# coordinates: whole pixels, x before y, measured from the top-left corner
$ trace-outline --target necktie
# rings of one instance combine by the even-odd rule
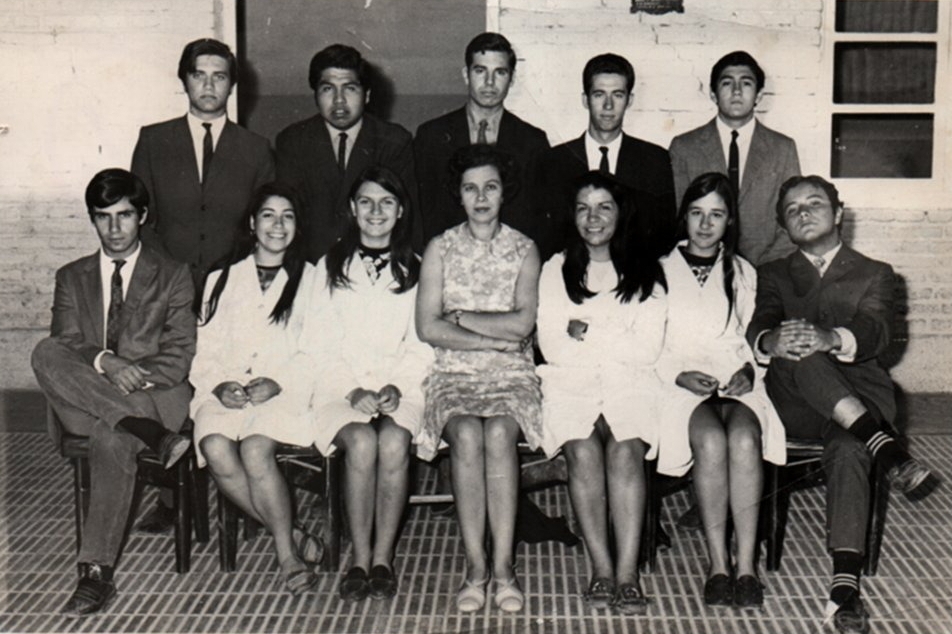
[[[824,267],[826,263],[824,258],[820,257],[810,257],[811,261],[816,268],[819,275],[822,277]]]
[[[488,121],[483,120],[478,123],[478,131],[477,144],[488,144],[487,135]]]
[[[608,148],[605,146],[600,146],[599,150],[601,153],[601,157],[599,167],[599,171],[605,174],[610,174],[610,169],[608,157]]]
[[[342,173],[345,171],[346,165],[347,133],[340,133],[339,136],[338,151],[337,155],[339,171]]]
[[[739,150],[737,142],[738,132],[735,130],[731,130],[731,141],[729,149],[729,154],[728,173],[730,181],[736,200],[739,196]]]
[[[123,298],[122,279],[120,271],[126,260],[118,259],[113,261],[115,268],[111,277],[110,294],[110,300],[107,318],[106,349],[110,350],[117,354],[119,332],[119,328],[120,314],[123,302]]]
[[[213,143],[211,131],[211,123],[202,123],[202,126],[205,130],[203,141],[202,179],[202,183],[206,182],[208,175],[213,154]]]

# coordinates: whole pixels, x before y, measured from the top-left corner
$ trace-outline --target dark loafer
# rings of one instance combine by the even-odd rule
[[[905,462],[889,470],[887,476],[891,486],[900,491],[911,501],[918,501],[925,498],[939,486],[940,480],[927,468],[915,459],[911,458]]]
[[[640,616],[647,614],[648,600],[644,595],[639,582],[631,583],[623,583],[618,586],[612,603],[612,607],[614,611],[622,615]]]
[[[370,595],[370,587],[367,573],[362,567],[352,567],[341,580],[339,589],[340,597],[347,602],[355,602],[364,600]]]
[[[839,606],[834,614],[833,620],[837,632],[844,634],[867,634],[870,630],[869,616],[865,609],[858,593],[853,593]]]
[[[164,435],[159,442],[158,455],[159,460],[166,470],[170,468],[188,451],[192,441],[188,438],[179,434],[169,432]]]
[[[61,612],[65,616],[72,618],[82,617],[103,611],[110,605],[117,595],[117,591],[112,579],[111,569],[93,564],[80,564],[81,576],[73,593],[68,600]]]
[[[759,580],[753,575],[744,575],[738,577],[734,585],[734,606],[740,608],[759,608],[763,606],[763,586]]]
[[[583,599],[593,607],[600,608],[607,608],[611,604],[615,597],[615,586],[611,578],[604,577],[597,577],[592,579],[587,590],[583,595]]]
[[[369,574],[369,582],[370,596],[374,599],[380,600],[393,598],[397,592],[398,585],[396,577],[392,569],[384,565],[373,566]]]
[[[731,606],[734,602],[734,588],[731,578],[725,574],[715,574],[706,581],[704,588],[704,601],[707,606]]]

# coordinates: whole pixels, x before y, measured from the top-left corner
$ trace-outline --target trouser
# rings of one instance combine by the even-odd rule
[[[115,566],[122,544],[134,493],[137,453],[145,447],[140,440],[115,425],[126,416],[144,417],[161,421],[165,427],[177,432],[186,418],[188,386],[184,384],[171,389],[183,391],[185,398],[164,399],[163,407],[158,408],[153,391],[138,391],[125,395],[70,348],[52,337],[39,342],[33,354],[32,363],[37,380],[68,433],[89,436],[90,497],[78,562]]]
[[[843,398],[850,395],[859,397],[877,420],[883,420],[876,406],[856,391],[838,365],[825,354],[816,353],[799,361],[792,361],[776,358],[771,360],[766,379],[767,390],[784,424],[788,438],[822,441],[824,447],[822,462],[827,481],[826,496],[827,547],[830,551],[847,550],[864,553],[870,503],[869,475],[873,459],[865,444],[832,420],[833,407]]]

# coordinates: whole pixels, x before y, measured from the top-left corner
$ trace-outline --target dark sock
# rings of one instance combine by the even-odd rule
[[[909,455],[899,444],[893,435],[884,429],[882,425],[875,420],[869,412],[865,412],[848,428],[849,432],[864,443],[877,461],[887,470],[903,463],[909,459]]]
[[[118,422],[117,426],[141,440],[153,451],[158,451],[161,439],[169,432],[162,424],[152,419],[137,417],[125,417]]]
[[[840,606],[852,593],[859,593],[859,580],[863,562],[863,555],[852,551],[833,551],[833,579],[830,590],[830,600]]]

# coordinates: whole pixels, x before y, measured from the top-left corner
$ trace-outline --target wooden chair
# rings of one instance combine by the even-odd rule
[[[191,542],[193,528],[196,541],[205,543],[209,540],[207,479],[196,467],[195,456],[193,448],[170,469],[165,469],[153,451],[146,449],[138,453],[136,481],[132,508],[126,530],[127,534],[134,520],[144,485],[149,485],[171,489],[173,498],[176,573],[187,573],[190,568]],[[82,544],[84,523],[88,512],[90,487],[88,452],[89,448],[89,437],[68,433],[53,409],[47,405],[47,427],[60,454],[69,460],[73,466],[77,552]],[[185,422],[182,434],[191,435],[191,420]]]
[[[807,441],[787,438],[787,463],[781,467],[766,462],[766,468],[762,509],[765,514],[765,531],[767,558],[767,570],[774,571],[779,569],[787,521],[790,497],[792,491],[821,483],[823,479],[822,464],[823,445],[818,441]],[[870,509],[864,567],[864,575],[871,576],[876,574],[884,530],[889,494],[889,484],[884,470],[874,463],[870,476]]]
[[[325,459],[316,449],[282,444],[276,453],[276,459],[287,481],[294,506],[294,491],[301,488],[317,495],[320,508],[324,553],[321,566],[324,571],[334,571],[340,566],[341,512],[339,474],[339,460],[334,456]],[[246,539],[257,531],[259,524],[247,516],[218,490],[218,507],[219,561],[222,572],[233,572],[236,568],[238,541],[238,519],[242,518],[244,525],[244,535]]]

